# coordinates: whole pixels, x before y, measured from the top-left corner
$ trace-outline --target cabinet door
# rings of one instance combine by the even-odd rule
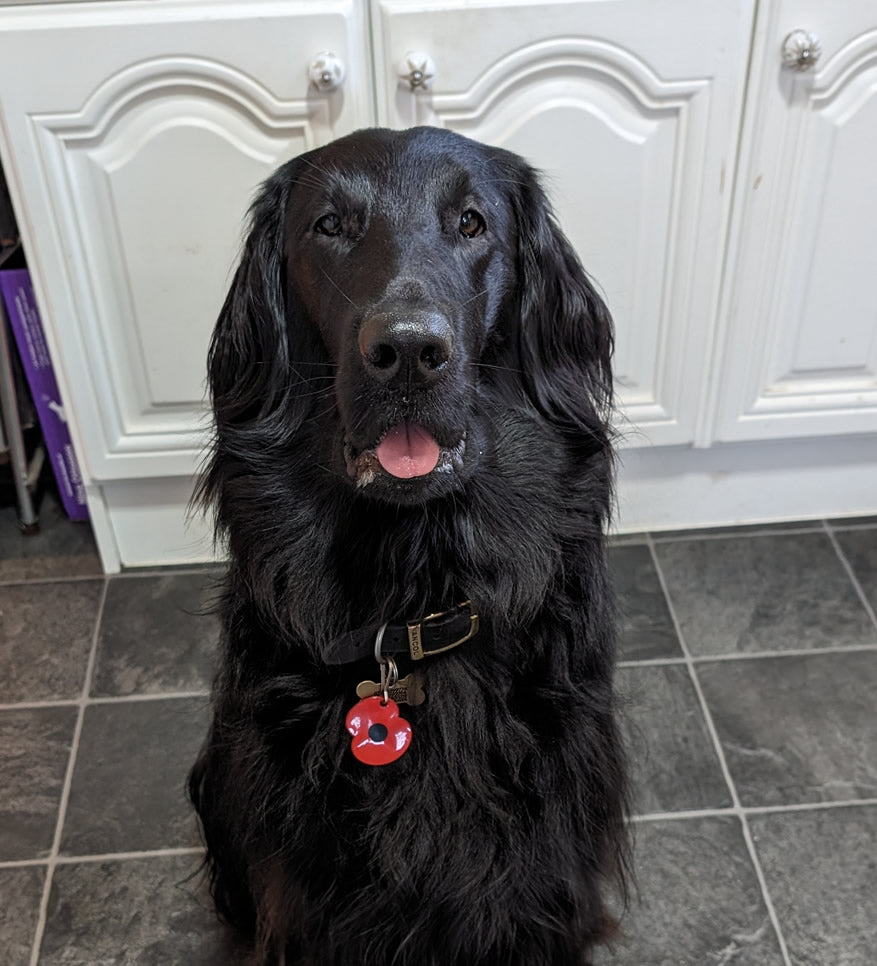
[[[877,8],[872,0],[851,0],[837,5],[807,0],[780,0],[764,8],[757,30],[738,191],[739,219],[727,295],[727,327],[725,373],[718,398],[717,438],[725,440],[807,436],[877,431],[877,54]],[[797,72],[781,66],[783,38],[798,27],[817,35],[822,55],[809,70]]]
[[[363,8],[356,0],[239,3],[180,0],[176,2],[72,4],[0,9],[0,109],[5,136],[5,166],[16,191],[30,259],[88,477],[93,481],[130,477],[190,475],[207,425],[203,404],[205,363],[209,335],[225,293],[253,191],[280,161],[357,127],[372,110]],[[308,81],[308,66],[319,52],[331,50],[347,64],[347,81],[336,93],[322,94]]]
[[[589,0],[585,2],[486,2],[482,0],[372,0],[379,119],[392,127],[423,123],[449,127],[474,138],[513,149],[542,169],[561,222],[591,274],[604,291],[617,325],[616,377],[623,414],[630,425],[620,425],[630,445],[688,443],[695,438],[699,408],[707,390],[737,136],[753,14],[751,0]],[[413,93],[397,80],[397,66],[410,50],[430,54],[436,68],[430,91]]]

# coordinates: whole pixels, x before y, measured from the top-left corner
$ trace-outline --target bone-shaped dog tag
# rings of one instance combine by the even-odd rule
[[[388,687],[388,697],[398,704],[404,704],[415,706],[422,704],[425,700],[425,694],[422,675],[413,672]],[[361,682],[356,689],[357,696],[362,699],[383,694],[380,683],[367,680]]]

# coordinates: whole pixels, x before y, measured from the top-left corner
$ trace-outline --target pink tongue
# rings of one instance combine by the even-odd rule
[[[435,467],[439,459],[440,451],[438,444],[427,430],[415,423],[403,422],[390,430],[377,447],[375,451],[380,464],[385,471],[395,477],[407,479],[429,474]]]

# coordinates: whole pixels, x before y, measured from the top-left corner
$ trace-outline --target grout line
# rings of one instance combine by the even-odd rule
[[[47,858],[42,859],[10,860],[0,862],[0,869],[9,869],[46,866],[48,862]]]
[[[188,576],[202,574],[206,577],[221,577],[224,572],[224,563],[211,564],[171,565],[141,571],[134,570],[106,575],[100,572],[89,574],[64,574],[53,576],[0,579],[0,588],[34,585],[51,585],[61,583],[73,583],[121,579],[126,580],[148,577]]]
[[[148,693],[119,696],[101,696],[88,698],[85,703],[90,706],[97,705],[118,704],[131,702],[136,703],[165,700],[166,699],[172,700],[198,698],[210,698],[210,689],[198,689],[189,691]]]
[[[185,699],[210,697],[210,690],[205,688],[187,691],[146,693],[117,696],[92,696],[75,699],[64,699],[26,702],[0,703],[0,712],[23,710],[36,710],[61,707],[86,707],[99,705]]]
[[[105,575],[101,573],[93,573],[95,574],[57,576],[11,579],[0,579],[0,588],[25,586],[32,585],[49,585],[61,583],[67,583],[96,582],[106,580]]]
[[[56,856],[54,860],[54,866],[65,865],[168,857],[192,855],[202,855],[206,852],[203,846],[169,848],[100,854],[88,854],[69,856]],[[51,858],[35,859],[0,861],[0,870],[28,867],[37,867],[48,866]]]
[[[686,660],[683,655],[677,658],[662,658],[633,660],[621,660],[616,663],[616,667],[621,668],[650,667],[678,666],[686,664]]]
[[[92,854],[76,856],[58,856],[55,864],[62,865],[143,859],[195,855],[203,855],[206,850],[202,847],[181,847],[171,848],[101,854]]]
[[[80,702],[76,699],[48,699],[44,701],[28,701],[5,703],[0,704],[0,711],[6,711],[27,710],[51,708],[64,707],[77,707]]]
[[[877,806],[877,798],[863,798],[838,801],[830,801],[784,805],[762,806],[751,806],[744,809],[747,815],[758,815],[782,813],[812,811],[820,811],[851,808],[858,806]]]
[[[94,853],[66,856],[59,855],[55,857],[55,866],[64,865],[157,858],[205,854],[204,846],[190,846],[98,854]],[[740,810],[748,817],[764,815],[839,810],[860,807],[877,807],[877,798],[858,799],[758,806],[742,806]],[[733,807],[724,807],[635,814],[629,817],[630,824],[670,821],[683,821],[704,818],[736,817],[739,811]],[[48,866],[49,857],[30,859],[0,861],[0,870],[30,867]]]
[[[877,650],[877,641],[870,644],[856,644],[836,646],[816,647],[804,649],[796,648],[748,652],[726,653],[714,655],[707,655],[691,656],[692,663],[696,665],[718,662],[727,662],[784,658],[803,658],[814,656],[835,655]]]
[[[655,548],[654,541],[649,537],[648,544],[652,560],[685,658],[691,680],[696,692],[708,731],[711,737],[725,781],[732,797],[733,807],[728,813],[737,816],[741,824],[745,843],[759,884],[765,905],[779,944],[784,966],[792,966],[785,940],[779,921],[755,847],[745,811],[742,807],[737,789],[730,772],[720,739],[697,674],[696,667],[681,628]]]
[[[877,797],[846,800],[760,806],[748,806],[705,809],[644,813],[631,816],[630,821],[634,823],[646,823],[650,822],[736,816],[741,813],[747,817],[771,814],[779,814],[852,808],[859,806],[869,807],[877,805]]]
[[[816,656],[834,656],[846,654],[877,651],[877,642],[868,644],[859,644],[799,649],[766,650],[754,652],[730,652],[715,654],[659,658],[620,660],[616,666],[620,669],[629,669],[653,667],[666,667],[709,664],[767,660],[782,658],[804,658]],[[0,712],[68,707],[73,707],[124,703],[201,698],[209,698],[211,693],[208,687],[177,691],[136,693],[124,695],[103,695],[74,698],[27,701],[0,702]],[[877,622],[872,608],[866,604],[870,616]]]
[[[690,662],[695,666],[707,664],[766,660],[782,658],[803,658],[815,656],[834,656],[846,654],[877,651],[877,642],[871,644],[849,645],[803,649],[773,650],[647,659],[620,660],[616,666],[620,669],[687,666]],[[52,699],[0,703],[0,712],[86,706],[188,699],[210,699],[211,690],[206,687],[179,691],[136,693],[125,695],[88,696],[84,698]]]
[[[821,532],[826,526],[836,531],[877,529],[877,515],[870,522],[846,523],[840,520],[832,524],[826,519],[816,519],[798,522],[792,521],[772,523],[741,524],[739,527],[726,529],[709,527],[660,531],[640,531],[609,533],[609,547],[647,546],[650,539],[656,543],[670,543],[684,541],[705,541],[744,537],[757,537]]]
[[[819,533],[823,531],[824,521],[814,520],[804,526],[793,526],[753,524],[750,529],[713,532],[709,530],[673,531],[664,536],[660,531],[647,533],[645,539],[636,545],[644,545],[697,541],[710,541],[730,539],[755,538]]]
[[[801,658],[873,651],[877,650],[877,642],[869,644],[857,644],[799,649],[768,650],[753,652],[722,653],[713,655],[691,655],[690,660],[694,666],[719,662],[741,662],[751,660],[764,660],[780,658]],[[618,661],[617,668],[676,666],[688,664],[689,658],[683,657],[676,658],[664,658]]]
[[[871,605],[851,565],[843,551],[837,539],[836,535],[826,522],[825,527],[825,531],[838,557],[873,624],[877,629],[877,616],[874,609]]]
[[[100,628],[107,595],[108,580],[105,576],[97,612],[85,677],[78,704],[78,713],[71,744],[71,748],[59,805],[53,844],[48,859],[46,875],[29,966],[38,966],[40,951],[47,920],[48,907],[55,867],[57,862],[70,794],[88,698],[95,667]]]
[[[822,522],[833,532],[844,532],[852,530],[870,530],[877,529],[877,517],[873,517],[870,522],[848,523],[838,519],[833,523],[827,519]]]
[[[675,812],[663,812],[645,813],[631,816],[630,821],[635,824],[652,822],[677,820],[687,820],[703,818],[728,817],[736,817],[737,811],[732,807],[696,810],[683,810]]]

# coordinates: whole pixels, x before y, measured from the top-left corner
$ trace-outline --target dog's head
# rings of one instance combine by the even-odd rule
[[[603,433],[611,398],[610,361],[612,334],[610,317],[556,223],[533,170],[519,157],[440,129],[420,128],[406,131],[364,130],[290,161],[266,183],[255,204],[243,256],[214,333],[208,366],[219,444],[233,451],[261,436],[266,446],[307,433],[317,462],[339,481],[364,495],[399,504],[419,503],[458,490],[477,469],[484,449],[483,398],[525,407],[569,438],[589,440]]]

